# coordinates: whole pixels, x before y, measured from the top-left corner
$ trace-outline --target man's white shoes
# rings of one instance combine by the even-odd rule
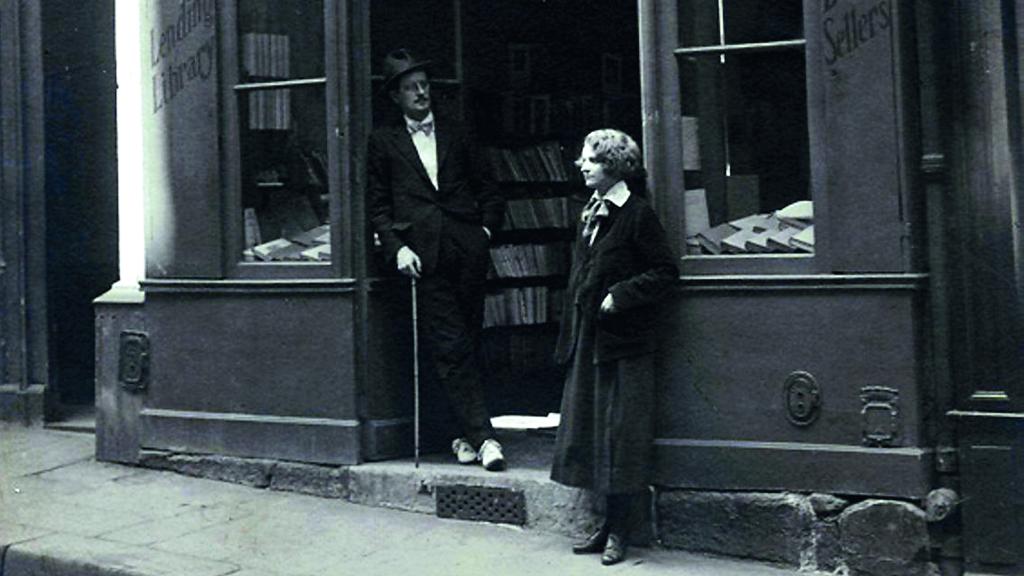
[[[486,470],[491,471],[500,471],[505,469],[506,463],[502,452],[502,448],[499,442],[494,439],[488,439],[483,442],[479,451],[478,456]]]
[[[459,463],[464,465],[476,462],[478,457],[477,453],[469,442],[463,438],[456,438],[452,443],[452,450]]]
[[[471,444],[464,438],[456,438],[452,443],[452,451],[459,463],[464,465],[471,464],[479,460],[482,464],[484,468],[490,471],[500,471],[506,469],[506,462],[503,455],[500,443],[494,439],[488,439],[484,441],[478,451],[474,450]]]

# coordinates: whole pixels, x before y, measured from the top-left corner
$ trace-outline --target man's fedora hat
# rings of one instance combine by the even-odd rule
[[[408,73],[426,68],[432,62],[428,60],[419,60],[410,52],[407,49],[401,48],[390,52],[385,58],[383,64],[383,70],[384,80],[380,90],[383,92],[393,89],[395,82],[402,76]]]

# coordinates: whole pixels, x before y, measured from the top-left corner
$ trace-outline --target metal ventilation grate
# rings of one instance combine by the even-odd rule
[[[462,485],[438,485],[435,492],[436,512],[438,517],[519,525],[524,525],[526,521],[525,498],[522,492],[506,488]]]

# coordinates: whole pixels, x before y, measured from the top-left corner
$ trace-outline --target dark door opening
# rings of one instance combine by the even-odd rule
[[[72,0],[58,0],[42,3],[45,104],[47,304],[49,327],[50,418],[59,418],[72,407],[94,404],[94,323],[92,301],[118,280],[118,249],[116,132],[115,112],[116,88],[114,37],[114,1],[82,3]]]

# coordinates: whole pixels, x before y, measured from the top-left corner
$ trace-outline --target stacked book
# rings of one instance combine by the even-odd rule
[[[515,278],[558,275],[567,273],[569,260],[569,247],[567,242],[554,242],[543,244],[512,244],[495,246],[491,248],[491,257],[497,277],[502,278]]]
[[[290,77],[290,55],[289,36],[281,34],[259,33],[245,33],[242,37],[242,65],[246,75],[250,77],[283,79]]]
[[[248,106],[249,128],[255,130],[289,130],[291,126],[290,99],[290,91],[286,89],[253,91],[248,94]]]
[[[245,33],[242,38],[242,65],[246,76],[250,79],[286,79],[290,77],[290,53],[289,36],[280,34],[258,33]],[[248,125],[251,130],[289,130],[291,126],[290,109],[290,91],[285,89],[251,91],[248,95]]]
[[[694,254],[712,254],[814,253],[813,205],[811,201],[800,201],[771,213],[755,214],[704,229],[687,237],[688,252]]]
[[[558,142],[550,141],[535,145],[516,149],[498,148],[483,148],[483,155],[496,180],[504,182],[562,182],[570,179],[562,149]]]
[[[328,223],[317,227],[289,237],[282,237],[256,245],[244,251],[245,260],[250,261],[331,261],[330,228]]]
[[[564,228],[569,226],[569,211],[567,198],[562,197],[542,198],[513,200],[508,201],[505,216],[506,229]]]
[[[488,294],[485,300],[484,321],[484,327],[529,325],[540,324],[555,320],[558,315],[563,291],[542,286],[534,287],[509,288],[493,294]]]

